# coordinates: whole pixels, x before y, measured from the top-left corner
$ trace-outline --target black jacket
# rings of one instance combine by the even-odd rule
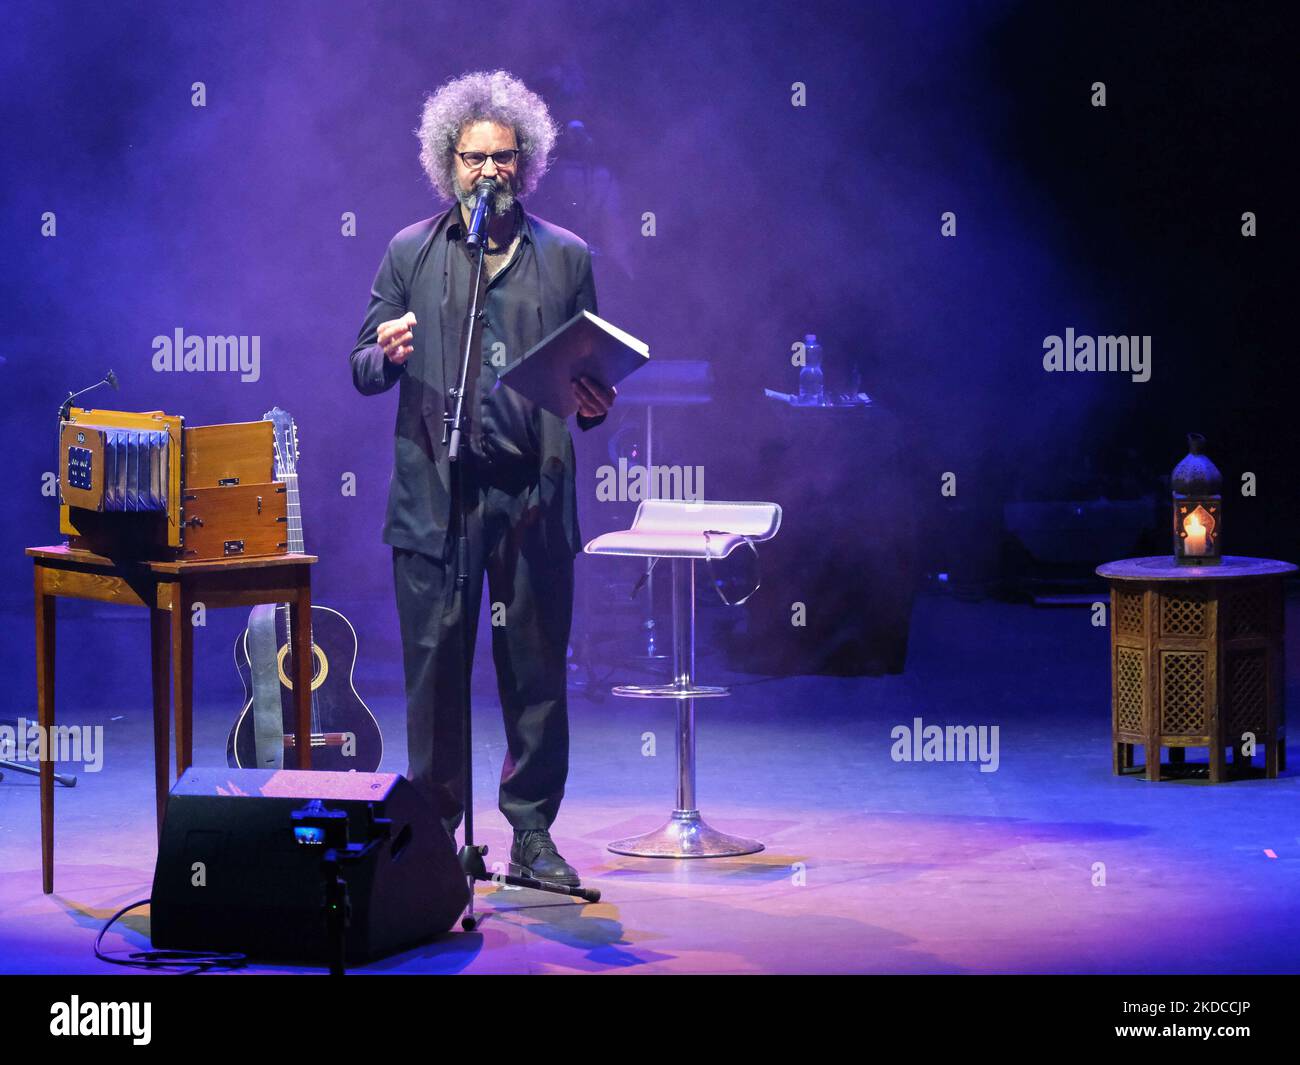
[[[355,388],[368,396],[399,386],[394,460],[383,539],[392,546],[450,559],[450,464],[442,442],[445,390],[458,376],[461,353],[445,343],[441,306],[449,253],[461,253],[452,243],[449,228],[462,225],[458,206],[401,230],[391,241],[374,280],[370,302],[350,360]],[[590,252],[583,241],[570,232],[524,212],[524,239],[532,242],[538,314],[516,316],[503,340],[513,360],[580,310],[597,311]],[[577,554],[582,546],[577,517],[573,442],[564,419],[540,409],[540,452],[536,479],[529,490],[540,513],[541,532],[548,552]],[[403,316],[409,309],[416,317],[412,352],[402,367],[387,361],[375,340],[380,323]],[[604,420],[578,418],[583,430]]]

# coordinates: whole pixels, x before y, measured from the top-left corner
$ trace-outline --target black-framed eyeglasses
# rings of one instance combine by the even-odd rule
[[[468,169],[477,169],[483,166],[489,157],[499,169],[512,165],[520,153],[520,149],[507,149],[492,153],[488,153],[472,151],[455,153]]]

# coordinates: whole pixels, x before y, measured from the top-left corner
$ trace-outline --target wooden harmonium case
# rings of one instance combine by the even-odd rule
[[[183,418],[156,411],[140,413],[73,408],[60,424],[59,481],[61,492],[60,526],[73,545],[110,557],[192,561],[286,553],[288,544],[287,500],[284,482],[274,481],[275,451],[273,423],[266,421],[185,428]]]

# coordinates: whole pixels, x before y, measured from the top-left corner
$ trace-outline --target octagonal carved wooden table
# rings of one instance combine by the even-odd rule
[[[1234,747],[1233,770],[1250,762],[1245,750],[1251,736],[1265,754],[1265,775],[1273,779],[1285,766],[1285,725],[1283,695],[1283,576],[1297,570],[1293,563],[1228,555],[1217,565],[1177,565],[1169,555],[1108,562],[1095,571],[1111,584],[1110,606],[1113,765],[1116,775],[1134,768],[1134,746],[1145,746],[1147,780],[1161,779],[1161,749],[1168,747],[1172,764],[1184,763],[1187,747],[1209,748],[1209,781],[1218,783],[1226,776],[1225,748]]]

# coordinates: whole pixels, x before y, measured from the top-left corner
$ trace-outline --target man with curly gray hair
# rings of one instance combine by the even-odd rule
[[[580,551],[572,438],[564,421],[497,381],[499,374],[545,336],[582,310],[597,310],[590,251],[579,237],[526,212],[519,200],[533,191],[548,167],[557,132],[543,100],[505,71],[470,73],[449,81],[425,100],[419,129],[420,161],[437,194],[453,202],[448,210],[403,229],[391,240],[375,278],[367,311],[350,359],[355,387],[364,395],[378,394],[399,385],[394,462],[383,537],[391,545],[406,685],[409,776],[453,834],[463,815],[464,638],[472,655],[485,572],[492,606],[492,648],[507,739],[498,806],[514,829],[511,872],[575,886],[580,880],[548,835],[564,792],[568,769],[567,650],[572,616],[574,556]],[[465,401],[467,424],[459,466],[468,515],[469,581],[456,595],[455,530],[445,420],[450,411],[467,329],[474,356]],[[488,221],[479,319],[467,322],[473,273],[466,236],[477,185],[485,179],[494,184],[494,210]],[[579,428],[587,430],[602,422],[616,392],[587,377],[573,383]]]

